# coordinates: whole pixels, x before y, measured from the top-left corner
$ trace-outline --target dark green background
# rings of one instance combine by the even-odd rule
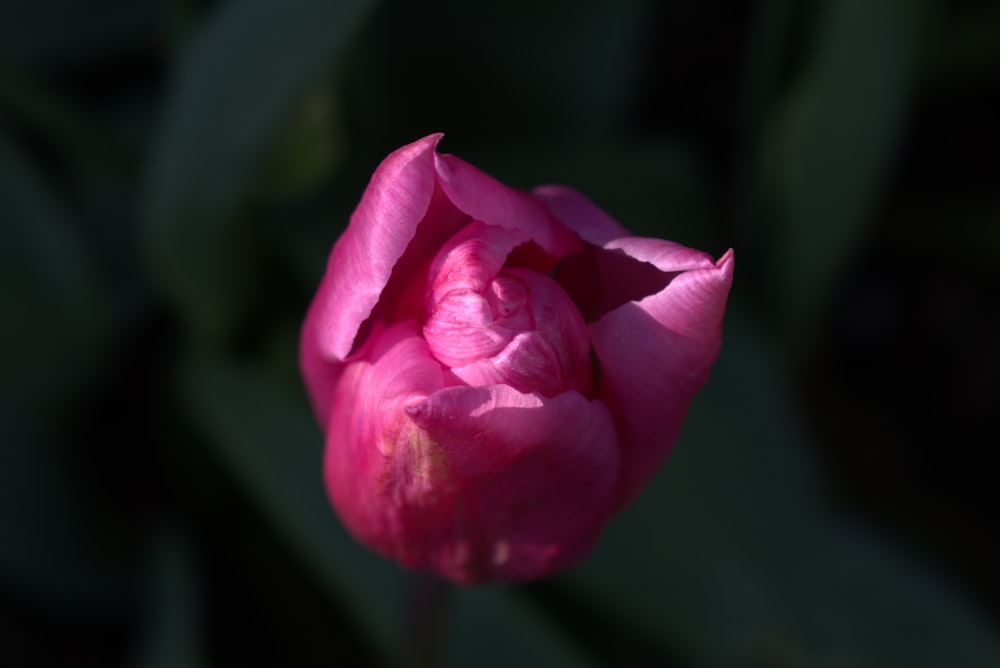
[[[1000,230],[1000,4],[986,0],[524,1],[491,2],[7,0],[0,5],[0,664],[7,666],[386,666],[955,667],[1000,665],[1000,503],[992,454],[998,443]],[[581,189],[630,229],[719,253],[735,246],[738,260],[721,358],[670,460],[635,504],[612,523],[594,553],[574,571],[540,584],[450,591],[372,556],[348,539],[326,502],[321,480],[322,438],[312,421],[295,366],[298,328],[329,251],[377,163],[391,150],[436,130],[447,133],[442,147],[519,188],[558,181]]]

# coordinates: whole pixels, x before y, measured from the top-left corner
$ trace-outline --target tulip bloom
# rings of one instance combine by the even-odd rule
[[[573,565],[589,551],[607,520],[635,497],[663,461],[679,433],[690,402],[706,380],[720,350],[722,319],[735,265],[731,249],[719,259],[668,241],[635,237],[577,191],[551,185],[528,192],[511,189],[457,157],[435,152],[441,135],[432,135],[395,151],[379,166],[332,254],[302,331],[300,364],[314,410],[326,434],[325,479],[332,502],[347,528],[359,541],[408,568],[429,571],[464,585],[493,580],[518,581],[546,576]]]

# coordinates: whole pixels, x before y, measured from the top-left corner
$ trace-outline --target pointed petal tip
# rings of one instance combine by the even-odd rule
[[[716,267],[732,275],[735,262],[735,254],[733,248],[729,248],[715,263]]]

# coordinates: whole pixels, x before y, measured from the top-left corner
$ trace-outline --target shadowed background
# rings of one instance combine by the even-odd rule
[[[994,412],[1000,389],[998,285],[1000,281],[1000,6],[987,0],[712,0],[705,2],[559,0],[418,3],[384,0],[241,0],[8,0],[0,5],[0,646],[0,664],[54,666],[387,666],[952,667],[1000,665],[1000,502],[991,452],[1000,440]],[[668,238],[718,255],[735,246],[738,264],[720,361],[663,470],[581,566],[553,580],[529,585],[446,591],[372,555],[348,539],[326,501],[321,479],[321,440],[295,369],[298,327],[335,241],[376,165],[391,150],[437,130],[447,133],[441,147],[516,187],[559,182],[580,189],[636,234]]]

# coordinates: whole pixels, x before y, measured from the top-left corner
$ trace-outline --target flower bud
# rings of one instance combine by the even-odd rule
[[[587,554],[608,519],[636,496],[669,452],[680,431],[689,404],[706,380],[720,349],[722,320],[734,266],[732,250],[716,261],[704,253],[667,241],[635,237],[576,191],[550,185],[529,193],[511,189],[457,158],[436,153],[438,134],[397,150],[380,165],[342,237],[337,242],[303,328],[300,355],[302,371],[317,418],[326,432],[325,478],[333,506],[356,539],[407,567],[429,571],[463,584],[534,579],[566,569]]]

